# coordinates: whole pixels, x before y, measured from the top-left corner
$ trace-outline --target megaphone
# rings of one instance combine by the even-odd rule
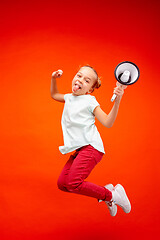
[[[128,86],[126,85],[131,85],[135,83],[139,78],[140,74],[139,67],[138,69],[137,65],[132,62],[128,61],[126,61],[119,63],[116,67],[114,73],[116,79],[119,83],[119,85],[122,85],[124,89]],[[115,100],[116,96],[114,93],[111,99],[112,103]]]

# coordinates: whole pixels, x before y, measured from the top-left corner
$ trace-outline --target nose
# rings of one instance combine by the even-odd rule
[[[77,82],[81,84],[83,83],[83,79],[77,79],[76,83]]]

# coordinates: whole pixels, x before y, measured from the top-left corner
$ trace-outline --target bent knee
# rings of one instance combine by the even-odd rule
[[[59,178],[57,182],[58,189],[62,190],[63,191],[67,191],[64,181],[63,181]]]

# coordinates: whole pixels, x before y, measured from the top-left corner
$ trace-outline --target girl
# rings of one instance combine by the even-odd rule
[[[101,161],[104,151],[103,143],[99,133],[95,125],[95,117],[106,127],[111,128],[116,118],[122,96],[124,92],[123,88],[121,86],[117,86],[114,90],[114,92],[117,96],[114,103],[113,107],[108,115],[103,111],[94,96],[90,95],[95,89],[101,87],[101,82],[96,71],[93,67],[87,65],[80,68],[72,81],[72,93],[68,94],[60,94],[57,87],[56,79],[61,77],[63,73],[62,70],[58,70],[52,73],[51,86],[51,97],[55,100],[61,102],[65,102],[62,118],[62,126],[64,142],[64,146],[59,147],[60,152],[64,154],[75,151],[70,157],[63,169],[58,180],[58,186],[60,190],[89,196],[97,199],[100,201],[105,201],[110,212],[111,216],[115,216],[117,212],[117,204],[123,209],[125,213],[129,213],[131,210],[131,205],[124,189],[122,185],[118,184],[114,187],[111,183],[105,186],[99,186],[90,182],[85,181],[97,163]]]

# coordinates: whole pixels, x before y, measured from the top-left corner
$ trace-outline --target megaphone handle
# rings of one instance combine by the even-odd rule
[[[114,93],[111,99],[111,103],[112,102],[116,99],[117,95],[115,94]],[[122,86],[124,85],[120,84],[117,80],[116,85],[117,86]]]
[[[111,99],[111,102],[113,102],[117,96],[118,95],[114,94],[113,95]]]
[[[124,89],[128,88],[127,87],[127,85],[124,85],[120,83],[117,81],[116,85],[119,86],[120,86]],[[112,102],[116,99],[117,95],[115,94],[114,93],[111,99],[111,103]]]

